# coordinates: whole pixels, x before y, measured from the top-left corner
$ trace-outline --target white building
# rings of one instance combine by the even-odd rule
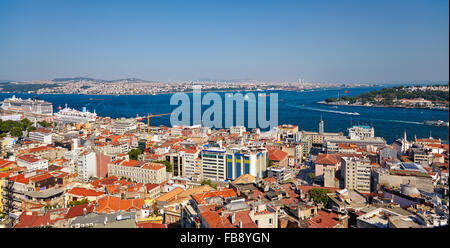
[[[53,143],[52,142],[52,134],[50,130],[42,128],[40,128],[29,133],[29,139],[35,141],[42,143],[49,144]]]
[[[126,160],[124,161],[116,162],[108,164],[108,176],[124,177],[136,182],[141,183],[160,184],[166,180],[166,168],[164,165],[157,163],[149,163],[140,161],[130,160]]]
[[[97,173],[97,163],[96,156],[95,152],[83,151],[85,152],[81,152],[78,156],[77,162],[77,166],[78,178],[83,181],[88,181],[91,177],[95,177]]]
[[[42,170],[47,170],[48,168],[48,160],[44,159],[41,159],[40,157],[30,154],[25,154],[27,155],[23,155],[17,158],[17,164],[19,167],[23,167],[27,168],[28,171],[31,171],[39,169]]]
[[[137,128],[137,124],[135,120],[122,120],[118,121],[114,121],[116,122],[111,126],[110,130],[111,132],[116,134],[123,135],[124,133]]]
[[[242,126],[232,126],[234,127],[230,127],[230,134],[237,134],[238,136],[242,136],[245,131],[246,131],[246,128]]]
[[[202,165],[202,169],[203,179],[208,179],[218,181],[223,181],[226,179],[225,174],[225,157],[226,149],[209,149],[201,151]]]
[[[342,177],[344,178],[345,186],[346,190],[356,190],[363,193],[370,193],[371,175],[371,168],[370,164],[363,163],[359,158],[353,157],[343,157],[341,164]]]
[[[197,178],[201,175],[201,171],[197,168],[199,164],[197,160],[199,156],[200,151],[195,149],[196,150],[192,149],[193,150],[189,150],[181,152],[180,153],[180,154],[182,158],[183,170],[182,174],[186,177],[193,178]]]
[[[374,128],[369,126],[363,126],[359,125],[361,126],[353,126],[353,127],[348,129],[348,134],[350,139],[355,140],[362,140],[366,138],[373,138],[375,137]]]
[[[276,178],[279,183],[283,183],[291,178],[291,174],[287,171],[285,167],[270,167],[267,169],[268,177],[271,177]]]

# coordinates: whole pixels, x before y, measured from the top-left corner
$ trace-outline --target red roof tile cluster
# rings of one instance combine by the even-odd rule
[[[336,213],[332,212],[328,212],[320,210],[317,212],[317,216],[314,217],[308,220],[309,227],[312,228],[332,228],[337,226],[341,224],[338,219],[338,215]]]
[[[121,199],[117,197],[111,196],[105,196],[97,201],[98,205],[95,210],[95,212],[102,213],[118,212],[120,210],[124,211],[139,210],[143,208],[141,207],[145,204],[144,199]]]
[[[100,196],[104,194],[103,192],[95,191],[96,190],[87,189],[79,187],[76,187],[72,189],[67,193],[70,194],[75,195],[81,197],[96,197]]]
[[[223,189],[225,190],[212,191],[198,194],[192,195],[192,198],[196,201],[198,205],[204,204],[206,203],[205,199],[207,198],[214,197],[221,197],[226,198],[235,197],[237,196],[236,192],[232,189]]]
[[[114,176],[110,176],[112,177],[108,177],[96,180],[90,183],[93,186],[97,188],[112,184],[118,180],[118,178]]]
[[[22,213],[19,217],[18,222],[14,227],[15,228],[25,228],[34,227],[49,226],[53,225],[56,221],[64,219],[64,210],[60,209],[56,209],[58,210],[53,210],[45,213],[41,213],[36,211],[26,211]],[[52,214],[54,217],[56,214],[56,218],[51,218]]]
[[[37,162],[41,160],[40,158],[34,155],[30,154],[25,154],[27,155],[23,155],[17,158],[18,160],[22,160],[29,163],[33,163]]]
[[[148,222],[140,222],[142,223],[137,223],[136,226],[138,228],[167,228],[167,225],[165,224],[156,223]]]
[[[287,158],[288,154],[287,152],[282,151],[278,149],[269,149],[268,154],[268,156],[269,160],[276,161],[281,161]]]
[[[65,216],[66,219],[75,218],[73,217],[81,216],[85,214],[88,214],[94,211],[95,205],[91,203],[84,203],[70,208]]]

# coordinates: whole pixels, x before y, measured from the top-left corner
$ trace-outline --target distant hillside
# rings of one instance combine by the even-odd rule
[[[437,90],[430,88],[426,88],[425,90],[420,90],[415,87],[422,87],[420,86],[397,86],[399,87],[388,88],[384,88],[380,90],[373,91],[359,95],[355,97],[343,96],[338,99],[336,98],[329,98],[325,100],[327,103],[341,101],[347,101],[351,104],[358,102],[363,104],[368,103],[379,102],[388,105],[392,105],[395,99],[409,99],[422,98],[426,100],[434,101],[447,102],[449,101],[449,92],[442,90]],[[444,85],[428,85],[431,87],[435,86],[438,87]]]
[[[104,83],[112,83],[120,81],[139,82],[148,82],[148,81],[136,78],[129,78],[113,80],[108,80],[98,79],[86,77],[72,77],[70,78],[55,78],[51,80],[54,82],[64,82],[83,81],[99,82]]]

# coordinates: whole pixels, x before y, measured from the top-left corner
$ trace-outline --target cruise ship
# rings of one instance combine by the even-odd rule
[[[34,99],[28,98],[29,99],[16,98],[14,95],[10,98],[5,99],[2,103],[1,109],[6,111],[10,111],[24,113],[28,113],[44,115],[52,116],[53,112],[53,108],[52,103],[42,100],[35,98]]]
[[[59,111],[59,112],[55,114],[56,120],[57,122],[68,123],[84,123],[95,120],[97,116],[96,112],[90,112],[86,110],[86,106],[85,108],[84,106],[82,111],[79,111],[75,109],[69,108],[68,108],[66,104],[65,108],[58,107]]]

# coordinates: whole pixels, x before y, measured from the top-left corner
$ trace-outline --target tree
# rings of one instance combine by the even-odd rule
[[[134,160],[138,160],[138,157],[141,153],[140,149],[133,149],[129,152],[128,152],[130,159]]]
[[[38,122],[38,124],[45,128],[48,128],[52,126],[52,123],[49,123],[45,121],[40,121],[42,122]]]
[[[204,185],[208,185],[215,189],[217,188],[217,185],[213,184],[211,180],[212,179],[207,179],[209,180],[205,180],[201,182],[202,187]]]
[[[13,127],[10,132],[11,136],[18,137],[22,137],[23,135],[23,133],[20,127]]]
[[[30,119],[25,118],[21,120],[20,123],[22,126],[22,130],[29,130],[30,126],[31,128],[33,124],[34,123],[29,120]]]
[[[308,175],[310,179],[314,182],[316,179],[316,177],[314,173],[309,173]]]
[[[310,198],[311,199],[316,203],[322,203],[325,207],[328,203],[328,193],[331,193],[330,190],[321,188],[313,188],[308,191],[308,194]]]
[[[163,160],[165,161],[160,160],[158,161],[153,161],[156,163],[164,164],[166,167],[166,172],[173,172],[173,167],[169,161]]]

